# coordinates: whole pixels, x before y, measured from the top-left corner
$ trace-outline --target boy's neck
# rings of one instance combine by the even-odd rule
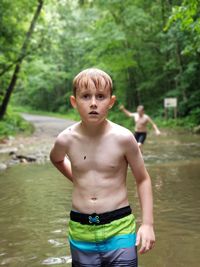
[[[105,119],[105,120],[101,122],[101,123],[97,125],[89,124],[90,125],[83,123],[85,122],[81,121],[80,125],[83,132],[84,133],[88,136],[95,136],[103,134],[105,132],[108,125],[108,120]]]
[[[141,113],[138,113],[139,117],[143,117],[144,115],[144,113],[140,114]]]

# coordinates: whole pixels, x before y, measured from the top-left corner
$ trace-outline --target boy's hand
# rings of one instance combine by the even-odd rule
[[[121,110],[124,109],[124,105],[120,105],[119,109]]]
[[[142,224],[139,229],[137,233],[136,246],[138,246],[141,242],[141,246],[139,252],[141,254],[143,254],[147,252],[154,247],[155,243],[155,236],[154,232],[153,227],[152,225],[144,224]]]
[[[156,130],[156,135],[160,135],[162,133],[158,130]]]

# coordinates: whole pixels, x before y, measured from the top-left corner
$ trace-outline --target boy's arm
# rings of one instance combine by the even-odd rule
[[[66,177],[71,181],[73,182],[71,164],[70,160],[66,157],[66,153],[65,148],[66,150],[66,145],[63,141],[61,137],[58,137],[50,153],[50,159],[51,161],[58,170]]]
[[[129,117],[134,117],[134,114],[127,110],[127,108],[126,110],[122,104],[119,108],[121,110]]]
[[[142,224],[137,232],[137,236],[136,245],[139,245],[141,242],[141,247],[139,251],[140,253],[144,253],[153,248],[155,242],[155,238],[153,226],[153,200],[152,193],[151,180],[149,175],[145,167],[140,150],[137,144],[132,135],[130,135],[127,141],[126,150],[126,158],[131,168],[133,174],[136,180],[138,194],[142,212]]]
[[[161,133],[157,126],[149,116],[148,115],[148,120],[151,124],[153,127],[155,131],[156,135],[160,135]]]

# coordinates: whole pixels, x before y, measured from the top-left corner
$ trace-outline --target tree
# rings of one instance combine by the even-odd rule
[[[36,9],[35,13],[31,22],[24,41],[14,69],[14,71],[9,84],[6,90],[5,95],[3,98],[3,100],[0,107],[0,119],[2,119],[5,114],[7,108],[8,102],[9,104],[10,97],[15,87],[18,77],[18,75],[20,71],[21,65],[26,54],[27,48],[29,44],[31,37],[32,33],[33,34],[36,23],[41,11],[43,4],[43,0],[38,0],[38,5]]]
[[[18,82],[12,99],[18,104],[27,105],[37,109],[52,111],[64,111],[70,108],[70,103],[66,101],[71,93],[72,79],[82,69],[94,66],[101,68],[113,77],[115,92],[119,101],[123,103],[130,109],[134,110],[136,105],[144,104],[148,112],[161,115],[163,111],[163,97],[178,97],[179,107],[179,116],[191,115],[194,109],[197,110],[199,95],[200,82],[198,76],[200,68],[199,52],[199,5],[197,0],[188,1],[174,0],[147,1],[143,0],[109,0],[87,0],[81,1],[77,0],[45,1],[42,16],[32,37],[18,76]],[[6,57],[1,62],[2,54],[0,54],[0,72],[5,71],[3,76],[4,88],[10,73],[6,69],[15,64],[19,57],[13,52],[17,45],[18,51],[21,38],[15,42],[13,35],[20,36],[20,22],[17,29],[10,27],[6,30],[5,39],[11,53],[5,53]],[[11,19],[7,20],[7,25],[12,22],[12,13],[10,13]],[[163,32],[163,28],[167,23],[168,29]],[[20,4],[26,0],[20,0],[16,6]],[[2,29],[0,15],[0,34]],[[36,49],[43,40],[40,49]],[[1,36],[0,41],[0,50],[2,40]],[[33,47],[36,48],[33,54]],[[3,3],[9,3],[4,0]]]
[[[175,85],[171,90],[171,94],[179,98],[179,111],[180,115],[185,116],[190,115],[194,115],[197,123],[199,123],[200,113],[199,104],[200,94],[199,90],[200,86],[199,76],[200,66],[200,3],[198,0],[184,0],[179,6],[177,5],[173,6],[171,14],[168,20],[165,28],[166,34],[169,37],[171,45],[167,48],[171,55],[170,59],[166,64],[167,69],[175,73],[174,77]]]

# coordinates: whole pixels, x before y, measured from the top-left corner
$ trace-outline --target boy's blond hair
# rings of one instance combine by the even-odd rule
[[[96,68],[90,68],[82,71],[74,78],[73,83],[73,93],[75,97],[76,95],[77,89],[81,88],[85,89],[94,86],[98,89],[99,88],[105,88],[110,90],[111,96],[112,94],[113,87],[112,82],[112,80],[110,76],[108,74],[101,70]]]
[[[144,111],[144,106],[142,105],[138,105],[137,108],[137,110],[141,110]]]

